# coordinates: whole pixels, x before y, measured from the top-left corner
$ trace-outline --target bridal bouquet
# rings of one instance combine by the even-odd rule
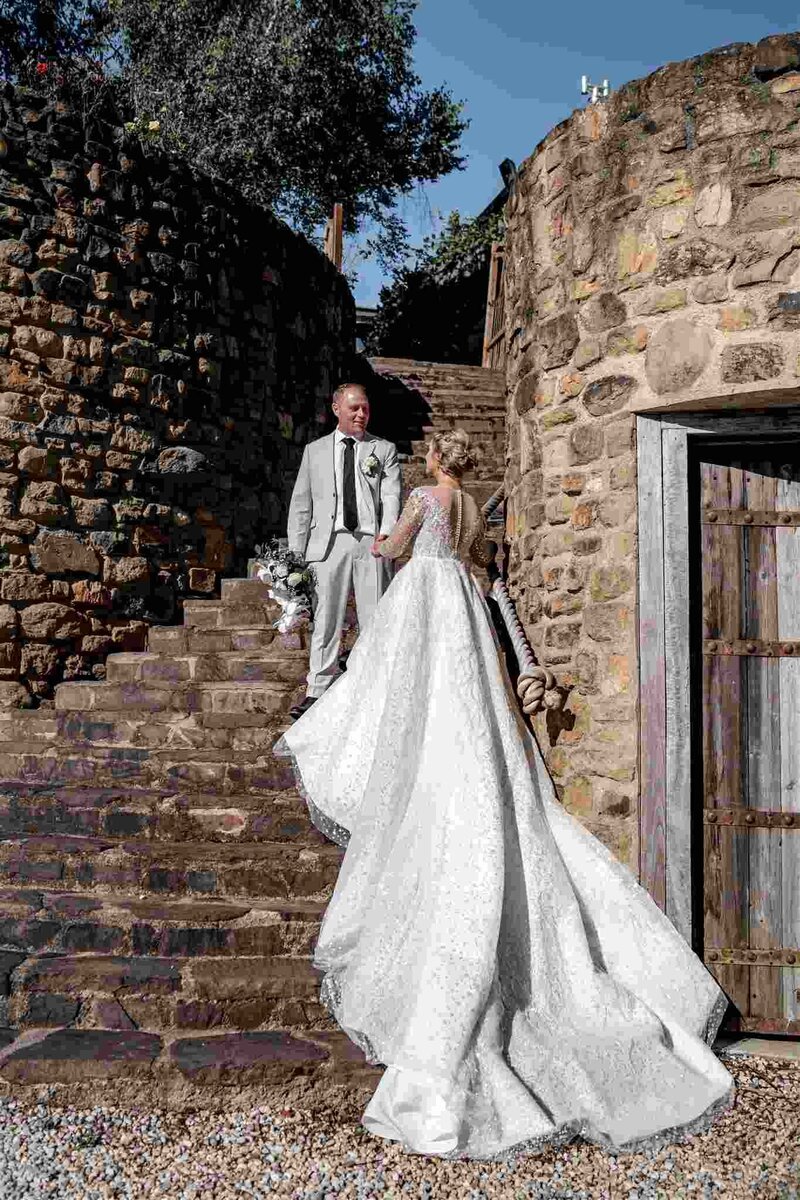
[[[269,585],[269,596],[282,606],[282,616],[272,625],[281,633],[289,632],[303,621],[311,618],[314,575],[313,568],[303,560],[302,556],[282,547],[275,538],[269,542],[255,547],[255,577]]]

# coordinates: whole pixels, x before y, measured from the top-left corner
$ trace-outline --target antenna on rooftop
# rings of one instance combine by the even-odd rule
[[[589,97],[589,103],[596,104],[601,99],[607,99],[609,95],[609,83],[606,78],[602,84],[594,84],[589,81],[588,76],[584,75],[581,78],[581,94]]]

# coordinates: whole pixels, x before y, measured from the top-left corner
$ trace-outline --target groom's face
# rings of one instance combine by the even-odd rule
[[[369,402],[366,394],[362,389],[353,387],[347,390],[339,400],[333,403],[333,410],[338,419],[338,427],[345,435],[360,437],[366,430],[368,424],[370,412]]]

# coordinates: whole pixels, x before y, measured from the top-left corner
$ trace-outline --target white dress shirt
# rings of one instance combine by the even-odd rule
[[[335,442],[335,473],[337,501],[334,532],[346,531],[343,512],[343,468],[346,449],[344,438],[348,436],[354,437],[354,462],[355,484],[358,518],[358,528],[354,531],[375,536],[375,513],[368,482],[359,464],[369,456],[369,452],[363,441],[353,435],[346,435],[337,428],[334,432]]]

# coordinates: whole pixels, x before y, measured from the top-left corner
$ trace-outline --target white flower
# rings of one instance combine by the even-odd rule
[[[362,465],[363,472],[369,477],[374,476],[380,466],[380,462],[373,452],[365,460]]]
[[[295,571],[289,575],[286,581],[289,587],[294,587],[303,581],[303,574]]]
[[[148,131],[154,132],[158,132],[160,129],[160,120],[152,120],[147,124]]]
[[[289,574],[289,568],[283,562],[274,567],[274,574],[276,579],[281,580],[285,580]]]

